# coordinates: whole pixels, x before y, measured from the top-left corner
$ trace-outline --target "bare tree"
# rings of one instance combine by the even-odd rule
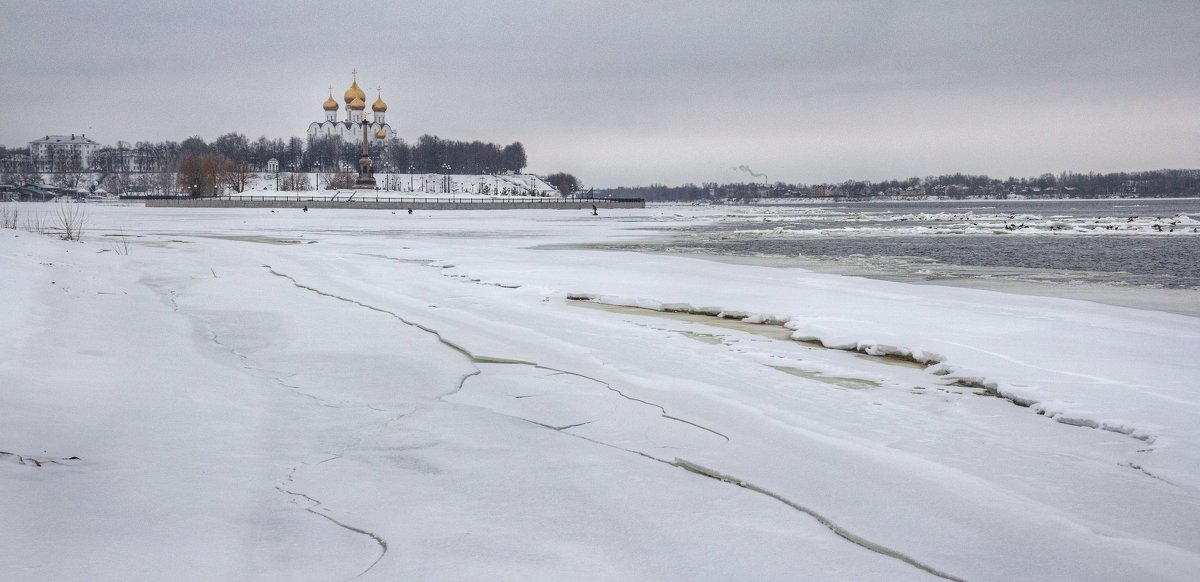
[[[128,238],[123,229],[120,236],[112,242],[112,250],[118,255],[127,256],[130,252],[130,248]]]
[[[122,170],[118,170],[109,173],[105,176],[101,185],[107,190],[112,193],[119,194],[124,194],[126,189],[130,182],[128,172]]]
[[[53,180],[55,185],[65,188],[76,189],[82,180],[82,169],[78,154],[74,155],[64,156],[58,165]]]
[[[88,220],[86,208],[77,204],[69,203],[62,203],[57,205],[56,217],[59,230],[61,235],[64,240],[79,240],[80,237],[87,224]]]
[[[239,193],[245,190],[253,173],[251,166],[245,162],[230,162],[225,173],[226,179],[226,183],[229,188]]]
[[[557,189],[563,197],[567,197],[573,192],[578,189],[581,185],[577,177],[571,174],[562,172],[558,172],[546,176],[545,181],[549,184]]]
[[[46,229],[42,214],[36,211],[26,215],[23,225],[23,229],[30,233],[40,234],[44,233]]]
[[[182,188],[182,183],[179,181],[177,172],[164,171],[151,174],[149,182],[153,188],[156,188],[158,192],[164,195],[174,195],[179,194]]]
[[[215,195],[219,187],[229,183],[231,164],[228,159],[219,154],[211,153],[203,153],[185,156],[180,163],[177,180],[181,186],[193,196]]]
[[[356,179],[356,174],[348,172],[340,172],[336,174],[330,174],[327,179],[327,183],[330,188],[337,189],[352,188]]]
[[[15,230],[17,227],[19,212],[18,208],[14,205],[6,203],[4,204],[0,204],[0,228],[13,229]]]

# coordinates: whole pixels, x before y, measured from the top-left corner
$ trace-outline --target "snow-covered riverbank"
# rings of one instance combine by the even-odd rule
[[[211,210],[94,206],[83,243],[0,229],[0,387],[0,497],[7,500],[0,538],[0,575],[7,579],[447,579],[937,579],[1193,579],[1200,568],[1200,410],[1197,318],[1079,301],[883,281],[673,256],[577,249],[571,245],[640,240],[681,222],[676,210],[453,212]],[[706,220],[708,209],[683,211],[688,220]]]

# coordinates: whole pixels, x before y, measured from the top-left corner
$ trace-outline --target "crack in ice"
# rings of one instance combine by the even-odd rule
[[[388,545],[386,540],[373,532],[347,524],[326,514],[315,510],[323,505],[322,502],[304,493],[293,491],[281,485],[276,485],[275,489],[285,494],[304,499],[313,504],[303,509],[309,513],[319,516],[344,529],[370,538],[380,547],[380,552],[376,559],[362,571],[346,580],[351,580],[359,578],[369,572],[381,561],[388,551]],[[291,468],[286,481],[290,483],[294,482],[293,478],[298,466]],[[323,463],[333,458],[320,461]]]
[[[963,578],[952,575],[917,560],[897,550],[892,549],[853,533],[834,522],[822,514],[814,510],[764,488],[754,484],[677,457],[670,461],[656,457],[644,452],[625,448],[565,430],[575,425],[560,427],[522,418],[525,422],[595,444],[637,455],[646,459],[685,470],[692,473],[734,485],[776,500],[791,508],[809,516],[838,536],[860,547],[883,556],[898,560],[935,576],[956,582],[966,582]]]
[[[672,465],[696,474],[734,485],[772,498],[796,510],[808,515],[837,535],[848,541],[875,553],[901,561],[935,576],[948,580],[959,582],[966,582],[961,578],[944,572],[917,560],[905,554],[862,537],[847,530],[820,513],[757,485],[680,458],[675,458]]]
[[[4,451],[0,451],[0,458],[11,456],[15,457],[17,465],[32,465],[37,468],[42,468],[46,465],[52,464],[55,465],[63,465],[62,461],[78,461],[81,459],[76,456],[54,459],[46,458],[41,458]]]
[[[759,486],[679,458],[668,461],[640,451],[625,448],[567,431],[572,428],[588,424],[592,421],[563,426],[555,426],[527,419],[515,417],[531,424],[596,444],[634,454],[650,460],[683,469],[689,472],[732,484],[769,497],[811,517],[840,537],[869,551],[903,562],[937,577],[957,582],[966,582],[961,578],[951,575],[917,560],[905,554],[862,537],[845,529],[818,512]],[[301,284],[291,276],[276,271],[269,266],[263,265],[274,275],[290,280],[296,287],[392,316],[406,324],[434,335],[440,342],[461,354],[473,364],[519,364],[585,379],[602,384],[609,390],[629,400],[658,408],[662,417],[679,422],[713,433],[728,441],[728,436],[709,428],[668,414],[665,408],[655,403],[628,395],[604,381],[578,373],[525,361],[477,356],[462,346],[446,339],[438,330],[407,319],[391,311],[377,307]],[[348,529],[370,536],[378,541],[386,554],[386,542],[371,533],[347,526],[319,512],[308,510]],[[477,367],[473,371],[463,376],[455,390],[442,397],[460,392],[469,378],[482,374],[482,370]]]
[[[219,335],[204,317],[198,317],[206,326],[210,342],[233,355],[243,369],[265,375],[268,379],[300,396],[314,400],[326,407],[335,408],[346,408],[346,402],[336,403],[304,391],[298,386],[286,382],[278,371],[263,368],[252,364],[252,358],[231,345],[224,343]],[[357,579],[371,570],[382,560],[388,549],[387,540],[374,533],[348,524],[315,510],[323,505],[322,502],[302,492],[294,491],[277,484],[274,489],[291,496],[302,498],[313,504],[303,509],[307,512],[319,516],[344,529],[370,538],[380,547],[380,553],[368,567],[347,580]],[[173,311],[177,313],[181,311],[177,301],[177,291],[164,286],[151,284],[151,286],[165,291]],[[296,465],[289,470],[286,482],[293,483],[295,473],[300,466]],[[341,453],[334,453],[316,464],[319,465],[342,457]],[[360,436],[356,441],[343,447],[343,452],[363,441]],[[381,423],[385,426],[407,415],[402,414]],[[389,412],[367,403],[364,407],[379,412]]]
[[[573,376],[602,384],[609,390],[626,399],[657,408],[663,418],[689,425],[716,435],[727,441],[728,436],[705,426],[670,415],[661,405],[631,396],[614,387],[608,382],[579,373],[543,365],[535,362],[497,357],[476,355],[466,348],[446,338],[439,330],[406,318],[392,311],[303,284],[290,275],[276,271],[269,265],[263,265],[271,274],[291,281],[294,286],[326,297],[342,301],[393,317],[405,324],[419,329],[436,337],[438,341],[462,355],[471,362],[476,370],[463,376],[456,388],[442,396],[442,400],[461,391],[468,379],[482,373],[477,364],[498,364],[525,365],[540,369]]]

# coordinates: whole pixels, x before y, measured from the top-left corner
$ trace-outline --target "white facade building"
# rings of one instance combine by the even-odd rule
[[[102,148],[91,156],[89,167],[93,170],[107,172],[149,172],[156,171],[159,167],[158,160],[153,156],[141,151],[123,148]]]
[[[365,94],[357,85],[356,70],[351,87],[344,93],[346,119],[338,121],[339,104],[332,98],[332,88],[323,106],[325,117],[324,121],[310,123],[307,134],[310,141],[319,138],[337,136],[347,143],[361,144],[363,132],[362,123],[365,117]],[[371,144],[395,138],[397,134],[385,120],[387,107],[379,94],[371,107],[372,115],[368,122],[367,138]]]
[[[49,136],[29,142],[30,157],[36,171],[43,172],[53,172],[67,170],[87,170],[90,166],[91,158],[100,145],[82,134],[71,136]]]

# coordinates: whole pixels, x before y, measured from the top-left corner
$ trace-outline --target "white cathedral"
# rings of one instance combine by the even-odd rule
[[[339,136],[345,142],[362,144],[362,126],[365,116],[365,94],[357,84],[357,71],[353,71],[353,83],[344,95],[346,118],[343,122],[338,120],[339,105],[332,97],[332,88],[330,88],[329,96],[323,105],[325,121],[311,123],[307,132],[310,141],[317,138]],[[381,100],[381,92],[371,107],[373,113],[368,123],[368,138],[372,144],[395,138],[397,133],[385,120],[387,105]]]

